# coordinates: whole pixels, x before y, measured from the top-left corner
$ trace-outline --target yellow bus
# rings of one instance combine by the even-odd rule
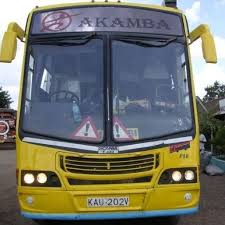
[[[178,8],[175,0],[165,0],[163,5],[134,4],[118,2],[94,2],[63,4],[34,8],[29,14],[25,31],[16,23],[10,23],[3,38],[0,58],[1,62],[11,62],[16,56],[17,38],[25,43],[19,100],[17,127],[17,165],[18,197],[22,215],[35,220],[82,220],[157,217],[169,217],[197,213],[200,193],[199,170],[199,128],[189,48],[190,44],[200,38],[202,42],[203,57],[207,63],[216,63],[217,59],[213,37],[207,25],[201,25],[189,33],[186,17]]]

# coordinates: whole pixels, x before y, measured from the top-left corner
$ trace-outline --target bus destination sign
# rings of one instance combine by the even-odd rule
[[[55,11],[47,12],[40,12],[35,14],[33,20],[32,34],[75,32],[107,31],[112,32],[136,32],[157,34],[176,35],[182,35],[183,31],[180,16],[175,14],[168,13],[161,11],[157,11],[137,8],[125,7],[87,7],[68,9],[63,9]]]

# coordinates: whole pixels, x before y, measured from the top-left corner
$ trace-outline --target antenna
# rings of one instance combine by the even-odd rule
[[[163,0],[162,5],[168,7],[177,8],[177,0]]]

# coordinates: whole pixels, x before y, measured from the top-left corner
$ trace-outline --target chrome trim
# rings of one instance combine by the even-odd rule
[[[99,147],[94,146],[90,145],[77,144],[65,142],[48,140],[44,139],[32,138],[28,137],[24,137],[22,141],[35,144],[40,144],[58,147],[64,147],[68,148],[84,150],[98,152],[99,148]],[[118,146],[118,150],[120,151],[124,151],[142,148],[154,147],[155,146],[166,144],[166,145],[170,144],[174,144],[184,142],[191,141],[194,139],[190,136],[186,137],[184,137],[171,139],[163,140],[158,141],[141,143],[128,145],[122,146]]]
[[[190,136],[186,137],[178,138],[163,140],[151,142],[141,143],[139,144],[135,144],[123,146],[118,147],[119,151],[124,151],[134,149],[142,148],[146,148],[160,145],[167,144],[173,144],[189,141],[193,140],[194,139]]]
[[[89,145],[76,144],[64,142],[58,141],[54,141],[50,140],[42,139],[35,138],[25,137],[22,141],[30,143],[39,144],[54,146],[59,147],[63,147],[76,149],[87,150],[94,151],[98,152],[98,147]]]

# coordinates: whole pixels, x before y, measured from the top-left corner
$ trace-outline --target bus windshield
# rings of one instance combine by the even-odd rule
[[[190,97],[187,74],[187,67],[185,57],[184,44],[178,42],[174,39],[164,40],[138,40],[130,39],[114,39],[112,42],[112,60],[113,82],[113,111],[114,125],[119,120],[117,127],[115,126],[113,132],[114,140],[118,141],[137,140],[154,138],[164,136],[189,130],[192,126]],[[124,140],[118,135],[119,125],[128,131],[129,137]]]
[[[153,38],[147,37],[140,39],[135,38],[114,36],[110,39],[104,38],[105,42],[111,44],[111,56],[109,51],[103,58],[103,38],[94,38],[95,34],[90,34],[82,37],[64,38],[40,38],[32,41],[29,47],[29,59],[27,65],[27,71],[23,123],[23,130],[38,135],[72,141],[99,143],[105,140],[105,124],[110,123],[112,135],[107,135],[108,139],[112,136],[114,142],[127,142],[162,137],[187,131],[192,128],[192,121],[190,97],[184,47],[182,40],[175,38]],[[103,70],[106,66],[111,70]],[[108,80],[113,82],[104,82]]]

